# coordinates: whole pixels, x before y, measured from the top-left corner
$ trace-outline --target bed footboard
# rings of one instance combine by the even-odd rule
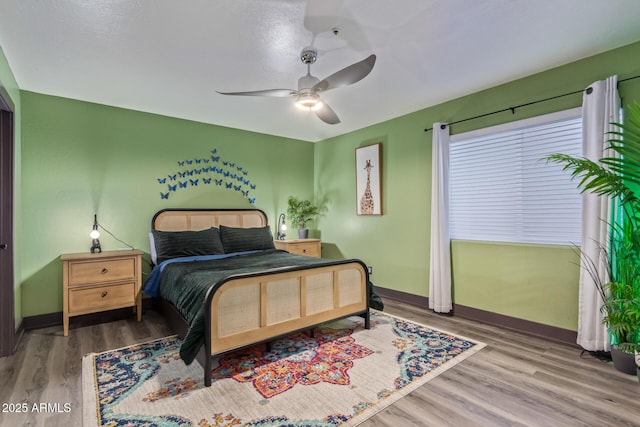
[[[357,260],[348,260],[329,265],[284,268],[264,272],[231,276],[222,280],[212,287],[207,296],[205,351],[204,375],[206,387],[211,385],[212,356],[252,344],[268,340],[312,327],[324,322],[352,315],[362,315],[365,319],[365,327],[369,329],[368,274],[365,264]]]

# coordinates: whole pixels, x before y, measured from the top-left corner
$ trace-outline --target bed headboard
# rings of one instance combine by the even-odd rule
[[[156,213],[152,220],[152,230],[169,231],[195,231],[207,229],[211,227],[218,227],[222,225],[233,227],[249,228],[254,227],[263,227],[267,225],[267,216],[262,210],[256,209],[164,209]]]

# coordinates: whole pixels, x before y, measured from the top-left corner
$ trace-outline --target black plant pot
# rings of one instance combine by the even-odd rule
[[[629,353],[619,350],[617,346],[611,346],[611,356],[613,361],[614,367],[619,371],[631,375],[637,374],[637,366],[635,362],[635,356],[633,353]]]
[[[305,228],[303,229],[298,229],[298,235],[300,239],[307,239],[308,237],[309,229]]]
[[[637,366],[636,371],[637,369],[637,375],[639,383],[640,383],[640,366]]]

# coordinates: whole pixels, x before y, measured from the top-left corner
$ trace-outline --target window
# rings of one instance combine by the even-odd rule
[[[582,121],[579,108],[452,136],[450,146],[450,227],[452,239],[564,245],[581,244],[581,196],[576,182],[571,181],[569,173],[562,171],[562,166],[541,159],[551,154],[560,152],[575,156],[582,156]]]

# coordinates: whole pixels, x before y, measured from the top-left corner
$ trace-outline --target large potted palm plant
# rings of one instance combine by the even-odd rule
[[[611,237],[608,247],[601,248],[601,254],[607,265],[608,279],[601,281],[595,267],[601,260],[593,260],[582,254],[583,263],[591,275],[602,299],[603,321],[612,336],[612,355],[614,363],[619,370],[626,370],[618,361],[617,356],[622,356],[633,361],[633,353],[640,351],[640,104],[637,102],[629,108],[631,115],[626,124],[614,123],[618,130],[610,133],[609,146],[618,156],[601,158],[597,161],[560,154],[553,154],[546,159],[564,165],[563,169],[570,171],[572,178],[580,178],[579,186],[583,192],[589,192],[610,197],[617,202],[621,212],[619,221],[611,224]],[[627,372],[635,374],[635,369]]]

